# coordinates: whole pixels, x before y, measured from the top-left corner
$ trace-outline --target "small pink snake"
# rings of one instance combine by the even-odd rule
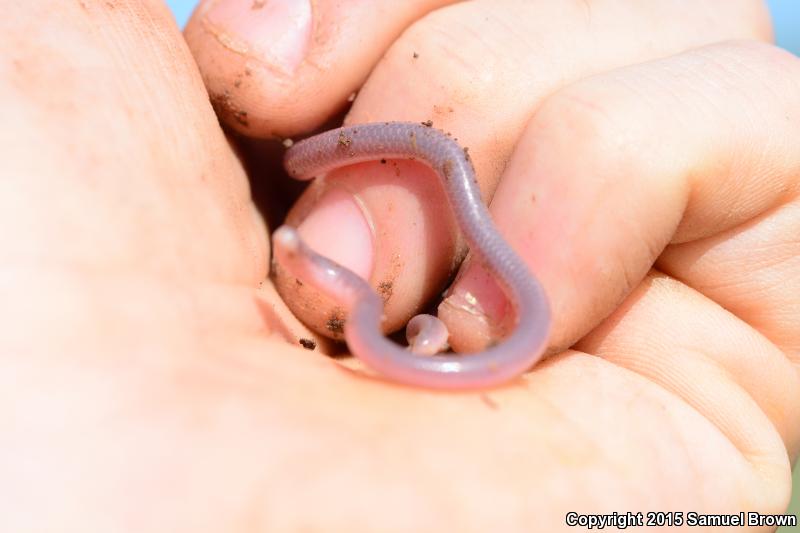
[[[548,336],[551,322],[548,300],[540,284],[494,226],[489,212],[482,200],[473,167],[464,149],[446,134],[425,124],[397,122],[386,122],[343,127],[323,133],[294,144],[286,153],[284,163],[289,174],[296,179],[307,180],[345,165],[384,158],[413,159],[429,165],[441,178],[453,213],[474,257],[495,277],[514,307],[516,322],[513,332],[499,344],[475,354],[435,354],[446,341],[446,327],[435,317],[420,314],[409,322],[410,351],[383,337],[381,328],[383,301],[366,281],[348,269],[316,253],[303,243],[295,229],[284,225],[277,229],[273,236],[275,258],[287,272],[337,301],[349,313],[344,329],[345,340],[351,352],[369,366],[391,380],[415,386],[445,389],[463,389],[491,387],[507,381],[530,369],[542,356]]]

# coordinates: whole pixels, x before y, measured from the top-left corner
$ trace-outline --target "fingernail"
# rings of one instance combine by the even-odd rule
[[[215,28],[217,39],[226,47],[240,53],[250,55],[289,73],[293,72],[305,57],[310,40],[312,25],[312,9],[310,0],[217,0],[205,14],[205,20]]]
[[[298,227],[298,231],[303,239],[312,249],[346,267],[368,281],[372,272],[374,260],[373,232],[362,207],[351,194],[341,189],[333,188],[324,193],[312,210]]]
[[[458,352],[473,352],[485,349],[505,335],[505,321],[509,314],[509,303],[501,288],[490,274],[477,263],[470,261],[462,267],[461,272],[438,309],[439,318],[445,323],[451,335],[451,346]]]

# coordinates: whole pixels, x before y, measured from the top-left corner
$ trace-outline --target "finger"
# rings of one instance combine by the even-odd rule
[[[197,70],[168,9],[160,1],[53,1],[7,4],[10,11],[0,22],[0,144],[3,150],[3,178],[0,182],[0,246],[3,250],[4,294],[0,308],[0,322],[28,320],[29,327],[14,331],[32,343],[47,345],[62,334],[73,342],[87,342],[103,327],[118,334],[125,314],[145,308],[149,317],[159,317],[160,331],[192,314],[200,331],[212,327],[274,334],[295,341],[308,336],[269,288],[257,294],[254,289],[265,277],[268,253],[264,224],[251,204],[245,172],[218,126]],[[135,286],[179,285],[183,290],[160,290],[161,297],[150,299],[156,292],[141,290],[138,298],[122,298],[123,290],[103,292],[112,303],[94,302],[92,285],[108,286],[109,279]],[[66,279],[57,291],[37,281],[43,270],[62,273]],[[189,289],[216,297],[192,297]],[[28,268],[39,276],[21,275]],[[48,330],[48,336],[31,332]]]
[[[711,298],[756,328],[785,352],[800,369],[800,261],[800,203],[797,199],[797,187],[786,189],[786,195],[794,200],[767,211],[747,223],[710,237],[668,247],[658,261],[659,267]],[[800,143],[796,143],[788,149],[796,151]],[[729,198],[722,198],[723,203],[729,202]]]
[[[246,176],[214,119],[200,80],[167,8],[158,2],[117,2],[110,5],[88,1],[64,3],[51,1],[46,15],[20,5],[0,30],[6,35],[0,47],[3,63],[3,124],[0,133],[9,178],[0,181],[3,228],[16,228],[3,239],[5,253],[23,260],[38,258],[87,269],[134,271],[143,274],[201,277],[255,282],[263,276],[267,249],[249,200]],[[107,28],[108,32],[84,32],[88,26]],[[207,246],[191,246],[201,234]],[[130,27],[148,31],[147,36],[135,34]],[[194,135],[175,136],[191,128]],[[59,53],[48,46],[57,41]]]
[[[547,286],[556,319],[552,337],[553,350],[570,345],[596,325],[642,278],[667,244],[707,238],[730,230],[755,218],[770,225],[769,211],[790,202],[797,192],[800,132],[795,127],[800,107],[796,85],[800,79],[800,60],[769,45],[742,42],[712,46],[585,80],[554,95],[534,117],[508,166],[505,178],[491,206],[496,222]],[[448,323],[462,325],[462,347],[483,343],[503,321],[503,297],[476,265],[469,265],[440,310]],[[785,242],[791,228],[784,225],[771,236],[774,243]],[[466,296],[479,302],[482,307],[470,306]],[[746,258],[749,250],[739,249],[739,257]]]
[[[677,395],[715,424],[744,456],[755,465],[763,461],[770,437],[777,431],[791,459],[795,458],[800,448],[800,427],[796,422],[800,413],[800,376],[779,348],[733,314],[698,292],[662,274],[652,273],[603,324],[578,343],[577,348],[598,355],[615,364],[633,371]]]
[[[711,30],[706,23],[706,6],[688,12],[674,2],[642,3],[619,0],[588,6],[584,3],[491,1],[467,2],[441,9],[415,23],[390,49],[360,93],[346,121],[353,123],[389,120],[433,121],[433,126],[451,132],[469,149],[485,198],[489,198],[524,125],[544,97],[569,81],[590,73],[676,51],[712,40],[736,36],[763,36],[766,32],[761,4],[749,2],[725,3],[723,20]],[[386,164],[365,164],[345,169],[310,187],[287,219],[318,252],[333,258],[369,278],[377,290],[386,292],[386,328],[395,330],[436,295],[465,253],[464,247],[457,240],[446,203],[431,171],[419,165],[390,161]],[[321,332],[338,315],[335,308],[323,305],[290,280],[279,281],[285,298],[291,302],[296,313]],[[564,29],[582,28],[571,33],[569,46],[564,46]],[[684,21],[679,25],[655,23],[660,18]],[[340,236],[332,239],[331,230]]]
[[[352,2],[297,0],[203,0],[184,30],[186,39],[199,66],[212,100],[219,115],[229,126],[249,136],[266,137],[286,137],[315,129],[343,107],[351,94],[359,88],[371,69],[386,49],[410,23],[430,11],[456,0],[427,0]]]

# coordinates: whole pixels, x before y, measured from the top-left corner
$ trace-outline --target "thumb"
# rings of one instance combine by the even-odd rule
[[[233,128],[248,136],[263,137],[289,136],[316,128],[340,110],[363,82],[374,65],[397,36],[411,23],[424,14],[454,0],[378,0],[367,2],[340,2],[328,0],[203,0],[187,25],[185,37],[202,72],[207,89],[221,119]]]

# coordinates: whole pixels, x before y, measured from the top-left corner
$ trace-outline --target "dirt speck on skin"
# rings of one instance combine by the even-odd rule
[[[299,342],[305,349],[312,350],[314,350],[317,346],[316,342],[313,339],[301,338],[300,337]]]
[[[430,119],[427,120],[420,123],[422,124],[422,125],[427,127],[430,128],[433,126],[433,121]]]
[[[211,94],[210,97],[211,104],[218,116],[222,117],[231,116],[241,125],[245,127],[249,127],[248,117],[248,113],[238,108],[233,102],[229,91],[225,90],[222,94]]]
[[[383,158],[379,160],[381,164],[386,164],[387,162],[388,161],[384,158]]]
[[[340,310],[333,310],[333,312],[326,322],[326,328],[330,331],[335,334],[343,334],[344,330],[345,320]]]
[[[417,150],[416,132],[412,131],[411,131],[409,136],[410,138],[411,144],[414,150]],[[410,159],[412,160],[415,158],[411,157]]]
[[[384,302],[388,301],[391,297],[393,293],[393,281],[388,280],[381,282],[378,286],[377,291],[381,297],[384,301]]]
[[[413,59],[415,59],[419,58],[419,54],[415,51],[412,55]]]
[[[463,150],[465,158],[468,162],[471,162],[471,158],[469,154],[469,150],[468,147],[464,147]]]

